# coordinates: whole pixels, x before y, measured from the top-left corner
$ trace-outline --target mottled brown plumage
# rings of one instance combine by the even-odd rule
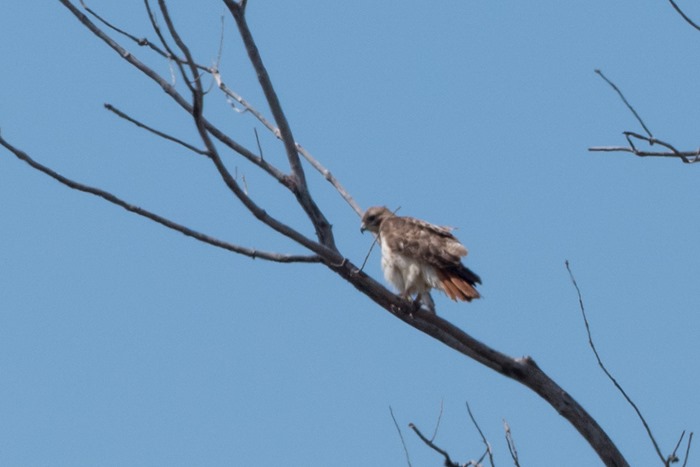
[[[480,277],[462,264],[461,258],[467,255],[467,250],[452,234],[452,228],[437,226],[415,218],[397,216],[385,207],[371,207],[363,215],[361,231],[368,230],[378,235],[382,251],[382,266],[385,276],[399,291],[403,297],[408,298],[414,295],[434,311],[432,299],[429,294],[430,288],[437,288],[443,291],[453,300],[470,301],[481,296],[474,286],[481,282]]]

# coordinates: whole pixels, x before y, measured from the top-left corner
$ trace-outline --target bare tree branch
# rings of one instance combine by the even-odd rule
[[[193,100],[191,113],[200,136],[205,145],[210,156],[226,185],[252,214],[261,221],[278,232],[294,240],[314,252],[322,255],[327,252],[327,246],[319,244],[307,238],[299,232],[271,216],[251,199],[239,185],[227,169],[220,157],[216,148],[210,138],[203,115],[203,102],[204,96],[199,73],[195,65],[188,47],[180,37],[171,20],[164,0],[158,0],[160,8],[171,36],[185,56],[192,75],[192,82],[187,84],[192,93]],[[188,79],[183,69],[183,78]]]
[[[667,457],[669,461],[674,463],[679,461],[679,459],[677,456],[677,452],[685,436],[686,432],[687,431],[683,430],[675,447],[673,451],[670,456]]]
[[[296,147],[298,152],[332,185],[356,213],[361,218],[363,211],[350,194],[327,168],[326,168],[315,158],[300,144],[295,142]],[[244,111],[250,112],[256,119],[279,139],[281,139],[281,131],[276,127],[239,94],[229,88],[223,81],[218,70],[214,69],[211,72],[220,90],[228,97],[236,101],[243,107]]]
[[[292,255],[262,251],[244,247],[226,242],[194,230],[140,207],[133,205],[106,191],[77,182],[62,175],[32,159],[27,153],[13,146],[0,135],[0,144],[11,152],[19,159],[25,162],[33,168],[47,175],[66,186],[73,189],[94,195],[134,213],[158,223],[168,228],[182,233],[197,240],[236,253],[253,258],[258,258],[276,262],[289,263],[295,262],[312,263],[318,263],[322,261],[318,256]]]
[[[700,31],[700,26],[699,26],[686,15],[678,6],[674,0],[669,0],[672,6],[681,17],[689,24],[694,28],[699,31]]]
[[[700,149],[693,151],[678,151],[674,152],[648,151],[640,150],[635,147],[625,146],[602,146],[598,147],[592,147],[587,150],[594,152],[628,152],[640,157],[655,157],[680,158],[688,163],[695,163],[697,158],[700,157]]]
[[[170,83],[149,67],[140,61],[132,54],[112,39],[68,0],[59,0],[84,26],[116,52],[125,60],[159,85],[164,91],[169,96],[188,113],[192,113],[192,107],[186,99],[180,94],[175,89]],[[207,120],[203,119],[206,128],[215,138],[228,147],[262,169],[282,184],[288,186],[287,177],[284,173],[232,139]]]
[[[477,462],[479,465],[487,454],[488,455],[491,467],[494,467],[494,462],[491,445],[486,438],[484,434],[476,420],[472,412],[468,402],[466,402],[466,407],[470,418],[472,422],[476,428],[485,446],[486,450],[482,456]]]
[[[595,147],[589,148],[589,151],[608,152],[619,151],[626,152],[630,152],[637,156],[642,157],[652,156],[661,157],[670,157],[679,158],[685,163],[695,163],[700,161],[700,148],[695,151],[679,151],[671,144],[653,137],[646,136],[630,131],[623,132],[628,142],[629,147]],[[670,152],[647,151],[639,150],[634,143],[634,139],[643,141],[651,146],[655,144],[668,148]]]
[[[201,120],[202,114],[203,101],[204,94],[201,88],[200,75],[189,49],[179,36],[173,24],[168,12],[166,4],[164,0],[158,0],[159,6],[169,32],[178,47],[184,54],[185,60],[175,62],[187,87],[193,95],[193,118]],[[174,53],[162,34],[155,20],[155,17],[150,9],[148,0],[144,0],[151,18],[152,24],[167,51],[174,55]],[[191,78],[188,74],[187,69],[192,74]],[[199,110],[195,107],[199,105]],[[198,111],[199,116],[195,115]]]
[[[595,73],[597,74],[609,85],[615,90],[623,102],[632,113],[638,121],[650,138],[653,138],[653,135],[639,115],[625,97],[624,95],[618,87],[603,74],[601,70],[597,69],[596,68]]]
[[[609,85],[614,89],[626,106],[632,113],[647,134],[647,137],[634,132],[628,131],[623,132],[630,146],[626,147],[614,146],[590,147],[588,151],[595,152],[628,152],[640,157],[670,157],[679,158],[684,163],[694,163],[700,161],[700,149],[693,151],[680,151],[670,144],[656,138],[654,136],[636,111],[625,97],[621,90],[599,70],[594,71]],[[651,146],[657,144],[670,150],[670,152],[648,151],[638,150],[634,144],[633,138],[644,141]]]
[[[346,201],[359,217],[362,217],[364,212],[349,193],[335,177],[331,172],[322,165],[304,148],[299,143],[295,143],[297,149],[302,156],[334,187],[345,201]]]
[[[508,448],[512,459],[516,467],[520,467],[518,452],[517,452],[510,427],[506,420],[503,420],[504,426],[505,435]]]
[[[121,118],[130,122],[137,126],[146,130],[160,137],[178,144],[198,154],[208,157],[210,156],[207,151],[199,149],[192,145],[181,140],[180,139],[162,132],[151,127],[131,117],[118,109],[109,103],[105,103],[104,107]]]
[[[201,69],[197,67],[185,43],[180,39],[168,16],[163,0],[161,7],[170,34],[184,56],[179,68],[192,95],[190,102],[163,78],[141,62],[111,38],[68,0],[59,0],[83,25],[115,51],[125,60],[155,82],[182,108],[191,115],[207,152],[227,186],[254,216],[269,227],[296,242],[315,254],[309,262],[321,261],[330,269],[380,306],[402,321],[468,357],[530,388],[572,424],[593,448],[607,466],[627,466],[628,464],[613,442],[590,414],[538,367],[531,357],[512,358],[482,343],[444,319],[392,293],[338,252],[334,244],[330,226],[309,193],[301,167],[298,150],[275,95],[244,17],[244,3],[235,3],[231,0],[224,0],[235,19],[252,63],[259,76],[264,72],[260,82],[265,92],[287,153],[292,173],[287,175],[257,155],[232,140],[204,117],[203,110],[204,92],[201,85]],[[319,242],[310,239],[270,215],[250,198],[226,169],[210,137],[216,139],[262,169],[292,192],[314,226]]]
[[[448,467],[460,467],[458,463],[452,461],[448,453],[434,444],[433,442],[424,436],[416,426],[412,423],[410,423],[409,426],[419,437],[424,443],[437,452],[442,455],[445,459],[444,465]]]
[[[432,436],[429,440],[434,441],[437,435],[442,417],[444,406],[442,398],[440,404],[440,409],[435,428]]]
[[[311,240],[297,231],[279,221],[271,216],[263,209],[252,201],[237,184],[233,177],[229,174],[220,159],[214,161],[226,184],[236,195],[256,218],[280,233],[288,237],[317,254],[326,257],[326,261],[334,262],[338,261],[338,252],[327,247]],[[171,98],[190,114],[194,114],[196,109],[190,104],[166,81],[151,69],[137,59],[108,36],[93,23],[68,0],[59,0],[67,8],[94,34],[104,41],[127,61],[159,84]],[[240,145],[224,134],[202,116],[196,118],[205,129],[220,141],[263,169],[269,174],[286,186],[291,189],[292,185],[288,182],[289,178],[267,162]]]
[[[166,59],[183,62],[183,59],[164,51],[148,39],[145,37],[140,38],[116,26],[104,18],[85,4],[84,0],[80,0],[80,3],[85,10],[92,16],[107,27],[131,40],[138,45],[142,47],[148,47],[156,53]],[[202,70],[206,70],[206,66],[198,65],[196,66]]]
[[[668,459],[664,457],[653,434],[648,424],[637,406],[618,382],[606,367],[602,361],[593,340],[582,297],[579,287],[571,270],[568,259],[565,264],[571,280],[576,290],[578,296],[579,304],[588,338],[589,346],[593,352],[599,366],[608,378],[623,396],[634,410],[642,423],[649,437],[658,456],[665,465],[668,465]]]
[[[167,59],[177,62],[179,66],[185,64],[185,60],[176,55],[167,44],[149,4],[148,0],[144,0],[145,5],[153,28],[166,50],[161,49],[146,38],[140,38],[112,24],[86,5],[83,0],[79,1],[86,11],[107,27],[128,38],[140,46],[147,46],[159,55]],[[347,191],[327,168],[326,168],[305,149],[299,143],[295,143],[298,151],[316,170],[320,172],[329,183],[334,186],[341,196],[361,218],[363,211]],[[195,63],[196,67],[201,71],[212,74],[221,90],[230,97],[236,100],[249,111],[281,140],[281,132],[240,96],[229,88],[223,83],[217,66],[211,68]],[[223,16],[222,18],[222,31],[217,62],[220,60],[223,38]],[[241,8],[245,10],[245,2],[241,2]]]
[[[685,455],[685,459],[683,465],[683,467],[686,467],[688,461],[689,455],[690,450],[693,437],[693,432],[691,432],[689,436],[686,450]]]
[[[412,467],[412,465],[407,447],[401,430],[397,421],[394,415],[393,410],[391,406],[389,406],[390,413],[394,424],[396,429],[398,433],[403,447],[407,462],[409,467]]]
[[[293,135],[269,76],[247,23],[245,16],[245,3],[238,4],[232,0],[223,0],[235,20],[250,60],[256,72],[260,84],[274,118],[280,131],[280,135],[289,161],[292,173],[292,181],[291,188],[301,206],[315,227],[317,237],[321,244],[337,252],[331,226],[313,199],[310,194]]]

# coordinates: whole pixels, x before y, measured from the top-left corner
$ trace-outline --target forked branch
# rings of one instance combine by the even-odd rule
[[[626,152],[631,153],[639,157],[665,157],[678,158],[684,163],[695,163],[700,161],[700,148],[693,151],[681,151],[677,149],[671,144],[654,137],[652,133],[640,116],[624,95],[617,85],[609,79],[599,70],[594,70],[607,84],[613,88],[625,105],[644,129],[646,136],[630,131],[623,132],[628,142],[628,146],[602,146],[590,147],[588,151],[595,152]],[[642,141],[646,143],[650,146],[659,145],[669,150],[667,151],[659,151],[641,150],[636,147],[634,140]]]
[[[170,37],[166,40],[165,30],[159,31],[166,53],[175,55],[173,49],[178,49],[178,68],[189,91],[189,99],[183,96],[166,80],[140,61],[107,34],[68,0],[59,1],[89,30],[128,62],[155,82],[184,110],[191,115],[207,155],[212,161],[226,186],[255,217],[275,231],[292,240],[309,251],[309,256],[267,254],[266,258],[274,261],[321,262],[395,317],[468,357],[532,389],[572,424],[595,450],[607,466],[627,466],[627,462],[612,441],[593,418],[573,398],[542,371],[530,357],[513,358],[491,348],[439,316],[421,309],[388,291],[384,286],[363,272],[351,261],[340,254],[335,245],[330,225],[310,195],[299,156],[300,148],[295,141],[261,59],[245,18],[245,2],[224,1],[235,20],[252,64],[258,75],[285,149],[291,172],[286,173],[230,138],[204,116],[204,92],[201,84],[202,68],[197,66],[184,40],[179,36],[163,0],[158,1]],[[309,238],[267,213],[263,207],[254,202],[227,169],[213,140],[217,140],[257,166],[291,191],[315,228],[317,240]],[[124,208],[172,228],[176,226],[160,217],[129,204],[104,191],[78,184],[27,158],[20,157],[23,153],[2,140],[5,147],[36,169],[46,173],[67,186],[99,196]],[[262,257],[261,252],[236,247],[235,251],[253,257]],[[206,236],[196,237],[194,231],[175,229],[212,244]],[[175,46],[167,45],[171,38]]]
[[[280,137],[284,146],[290,166],[293,178],[291,188],[298,202],[308,216],[315,228],[317,237],[321,244],[333,250],[337,251],[330,224],[310,194],[305,175],[299,156],[293,134],[275,90],[246,20],[245,13],[245,2],[238,3],[232,0],[224,0],[235,21],[252,65],[256,72],[260,86],[265,96],[280,133]]]

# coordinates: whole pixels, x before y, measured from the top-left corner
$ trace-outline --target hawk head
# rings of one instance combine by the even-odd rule
[[[371,207],[366,210],[362,218],[361,228],[361,232],[368,230],[374,233],[378,233],[381,223],[386,219],[394,215],[389,209],[383,206],[374,206],[376,207]]]

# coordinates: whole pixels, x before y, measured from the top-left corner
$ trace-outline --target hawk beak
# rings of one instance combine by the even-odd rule
[[[361,226],[360,231],[362,235],[366,229],[366,227],[364,223]]]

